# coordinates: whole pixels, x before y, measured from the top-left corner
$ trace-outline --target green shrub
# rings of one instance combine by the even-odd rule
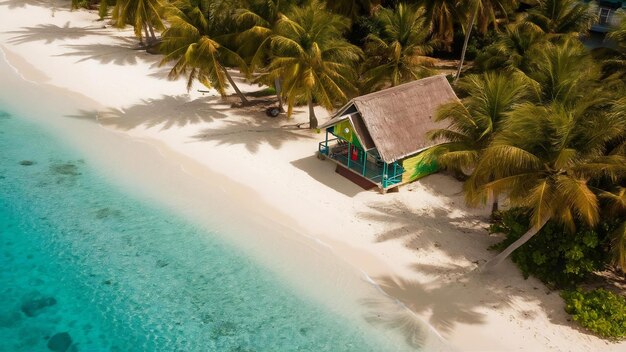
[[[592,272],[602,268],[607,262],[609,257],[608,250],[609,234],[614,227],[606,223],[600,224],[594,230],[580,225],[575,233],[570,233],[554,222],[548,222],[543,229],[530,240],[514,252],[511,257],[523,273],[526,279],[531,274],[552,287],[571,288],[585,279]],[[500,213],[497,222],[490,227],[490,233],[503,233],[507,236],[504,241],[494,246],[495,249],[502,250],[523,235],[529,227],[529,217],[527,211],[517,208]]]
[[[597,289],[587,292],[583,292],[579,290],[573,291],[564,291],[561,295],[564,299],[566,303],[566,312],[572,315],[574,320],[581,324],[585,328],[605,338],[617,340],[626,338],[626,299],[623,297],[602,289]]]
[[[274,87],[266,87],[262,89],[257,91],[247,93],[245,94],[251,96],[256,97],[263,97],[272,96],[276,95],[276,91]]]

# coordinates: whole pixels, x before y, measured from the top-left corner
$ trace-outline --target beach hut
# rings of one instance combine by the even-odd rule
[[[436,144],[427,137],[428,131],[448,126],[445,122],[434,122],[437,109],[442,105],[458,99],[444,75],[437,75],[354,98],[344,106],[328,121],[319,127],[325,134],[325,140],[319,143],[318,156],[322,159],[329,159],[337,164],[336,171],[366,189],[378,187],[383,193],[437,171],[438,167],[435,162],[426,162],[420,153]]]

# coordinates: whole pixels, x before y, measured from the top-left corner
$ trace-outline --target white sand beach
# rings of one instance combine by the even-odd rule
[[[188,94],[184,81],[167,81],[168,67],[159,67],[160,57],[135,48],[137,42],[131,30],[119,30],[98,19],[97,13],[83,10],[69,12],[69,0],[0,0],[0,47],[8,61],[26,80],[63,89],[68,94],[84,97],[89,104],[69,119],[89,121],[158,147],[166,158],[174,160],[190,174],[199,177],[223,177],[229,182],[215,183],[226,196],[248,203],[246,207],[257,209],[259,214],[316,239],[332,248],[333,253],[364,272],[388,294],[400,301],[435,329],[459,351],[626,351],[626,343],[610,343],[580,330],[564,311],[563,300],[536,279],[525,280],[512,262],[506,262],[494,272],[480,275],[471,271],[494,254],[486,248],[500,240],[486,232],[488,209],[469,209],[464,204],[460,183],[447,175],[435,174],[402,188],[398,193],[381,194],[375,191],[366,191],[334,172],[335,164],[316,158],[317,144],[324,136],[295,126],[308,120],[303,106],[292,119],[267,117],[260,106],[233,108],[236,96],[224,101],[216,92],[202,93],[203,87],[197,84]],[[241,82],[242,91],[252,92],[263,88]],[[330,114],[319,108],[316,113],[322,123]]]

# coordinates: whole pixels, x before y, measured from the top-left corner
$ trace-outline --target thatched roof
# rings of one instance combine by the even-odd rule
[[[358,97],[353,99],[345,106],[330,120],[324,124],[320,128],[330,127],[348,118],[352,121],[359,138],[366,148],[371,140],[375,146],[381,158],[388,163],[407,157],[435,144],[426,137],[427,132],[434,129],[447,127],[446,122],[435,122],[434,119],[437,109],[444,104],[458,99],[444,75],[437,75]],[[355,106],[358,114],[344,114],[350,110],[351,105]],[[367,131],[363,131],[363,125]]]

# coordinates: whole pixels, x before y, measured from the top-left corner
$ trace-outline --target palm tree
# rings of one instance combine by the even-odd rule
[[[238,40],[238,52],[249,64],[252,71],[259,67],[264,65],[270,54],[269,43],[275,27],[282,15],[291,5],[294,1],[278,0],[250,0],[245,7],[240,8],[235,11],[235,21],[239,27]]]
[[[528,11],[527,21],[534,24],[545,33],[553,37],[558,38],[565,36],[577,37],[582,34],[586,34],[593,24],[597,19],[596,5],[588,4],[578,0],[538,0],[538,5]]]
[[[617,182],[612,181],[607,183],[604,191],[600,191],[600,196],[605,202],[604,215],[608,218],[618,219],[619,224],[612,234],[611,249],[612,263],[626,273],[626,176]],[[622,126],[622,133],[614,140],[609,143],[610,146],[607,155],[617,155],[626,156],[626,96],[614,102],[611,125]]]
[[[616,53],[615,57],[611,58],[605,62],[605,66],[607,67],[607,71],[614,72],[620,72],[622,77],[626,77],[626,15],[622,14],[619,24],[610,32],[607,34],[607,38],[613,41],[617,44],[616,49],[617,53]]]
[[[329,10],[340,15],[350,18],[353,22],[357,17],[364,15],[368,15],[371,13],[373,5],[371,0],[327,0],[326,2]]]
[[[459,0],[417,0],[416,3],[425,10],[425,16],[432,27],[433,37],[443,44],[446,49],[450,50],[453,42],[455,25],[457,22],[461,22],[465,20],[465,16],[463,12],[458,10]]]
[[[324,3],[315,0],[303,7],[293,7],[288,15],[281,17],[276,26],[275,33],[271,39],[272,59],[263,76],[270,79],[281,77],[283,81],[283,93],[287,99],[288,107],[287,115],[291,116],[295,103],[306,101],[309,108],[310,128],[315,129],[318,123],[314,111],[314,101],[329,110],[347,101],[351,93],[355,93],[356,89],[352,82],[354,77],[353,65],[361,56],[361,50],[343,39],[342,34],[348,29],[349,23],[341,16],[327,12]]]
[[[424,10],[404,4],[400,4],[393,10],[383,8],[376,16],[383,26],[380,34],[371,34],[367,37],[366,48],[366,55],[367,59],[364,64],[366,70],[363,76],[364,86],[367,91],[375,91],[387,87],[396,85],[432,75],[433,71],[429,68],[433,60],[425,55],[432,53],[433,47],[429,38],[430,29],[424,16]]]
[[[479,19],[480,26],[483,32],[486,32],[489,24],[492,23],[497,24],[496,12],[502,13],[506,16],[507,9],[516,7],[517,1],[515,0],[468,0],[466,5],[471,14],[467,27],[465,29],[465,36],[460,59],[455,78],[456,83],[460,77],[470,37],[477,18]]]
[[[515,250],[537,234],[548,221],[557,221],[573,232],[577,221],[592,227],[600,220],[599,201],[588,181],[602,177],[616,179],[626,172],[626,158],[618,155],[605,156],[602,152],[606,149],[606,143],[623,131],[617,126],[613,126],[603,113],[602,99],[593,99],[595,106],[583,101],[580,106],[566,108],[556,101],[545,106],[526,103],[509,113],[501,131],[484,151],[472,175],[465,186],[467,201],[472,204],[486,200],[486,196],[504,194],[508,197],[511,207],[527,207],[531,214],[531,227],[524,235],[483,266],[484,271],[492,268],[501,262]]]
[[[516,106],[505,116],[500,129],[482,153],[471,176],[465,184],[466,197],[469,204],[484,202],[490,197],[507,196],[512,207],[527,207],[531,214],[531,227],[525,234],[483,267],[487,269],[496,265],[531,238],[549,221],[554,221],[573,231],[577,223],[594,226],[600,217],[600,204],[597,196],[603,191],[596,186],[600,180],[609,180],[611,185],[626,175],[626,159],[622,153],[615,152],[618,141],[623,141],[626,124],[620,113],[611,113],[612,105],[617,106],[612,92],[600,89],[600,70],[579,42],[572,40],[565,40],[558,44],[548,43],[529,65],[526,82],[532,91],[531,101]]]
[[[98,8],[99,16],[100,20],[103,20],[108,14],[108,0],[100,0],[100,2]]]
[[[431,157],[435,158],[440,165],[449,170],[467,177],[475,167],[483,150],[488,146],[496,132],[500,130],[500,126],[506,115],[511,112],[516,105],[522,103],[529,95],[529,90],[518,74],[511,74],[491,72],[479,75],[469,75],[459,82],[458,90],[466,97],[461,100],[449,103],[441,107],[436,116],[435,121],[446,121],[450,123],[448,128],[429,131],[429,137],[434,141],[445,141],[425,152]]]
[[[528,72],[531,61],[539,55],[546,40],[545,34],[535,26],[527,22],[518,22],[507,26],[504,32],[500,34],[495,42],[486,48],[485,52],[478,56],[475,61],[475,65],[482,70],[500,69],[517,70]]]
[[[626,53],[626,15],[622,14],[618,25],[610,32],[609,31],[608,37],[616,42],[619,48],[622,52]]]
[[[237,53],[242,56],[248,65],[250,72],[254,73],[260,68],[265,67],[269,62],[271,55],[271,40],[275,27],[285,11],[297,1],[277,0],[250,0],[245,8],[238,9],[235,13],[235,20],[239,27],[239,31],[237,43],[238,48]],[[261,76],[256,81],[269,85],[273,84],[275,88],[280,110],[283,111],[283,106],[280,77],[274,77],[273,82],[269,81],[263,81],[263,78],[268,78]]]
[[[128,24],[132,24],[136,36],[142,41],[144,37],[148,40],[148,45],[157,41],[155,30],[163,30],[164,26],[162,21],[161,14],[165,2],[161,0],[117,0],[116,4],[112,12],[112,18],[115,24],[118,28],[122,28]]]
[[[172,26],[163,32],[160,48],[165,55],[161,62],[161,65],[171,61],[176,62],[169,74],[170,79],[175,79],[183,75],[188,76],[187,89],[189,90],[196,79],[207,87],[216,89],[222,96],[226,96],[226,91],[229,86],[233,88],[243,104],[247,104],[248,100],[239,89],[227,69],[230,66],[237,66],[242,72],[247,73],[247,67],[243,59],[234,51],[228,48],[225,44],[230,38],[229,34],[222,33],[224,28],[219,21],[209,21],[202,9],[187,3],[179,3],[177,7],[172,6],[167,9],[167,21]]]
[[[500,22],[508,20],[509,13],[515,12],[519,5],[519,0],[481,0],[479,4],[478,11],[476,15],[476,26],[478,31],[483,34],[488,32],[490,26],[493,26],[497,30]]]
[[[611,260],[612,264],[621,269],[626,274],[626,186],[616,186],[611,193],[607,191],[600,193],[601,198],[605,201],[607,205],[604,215],[617,219],[621,219],[621,221],[611,235]]]
[[[538,101],[544,104],[556,101],[567,107],[578,104],[582,101],[593,101],[592,96],[597,93],[601,73],[598,66],[578,39],[565,39],[561,44],[547,43],[541,46],[541,50],[536,51],[525,72],[530,79],[529,84],[534,87]]]
[[[525,101],[529,97],[530,92],[523,77],[518,73],[496,73],[492,72],[480,75],[470,75],[459,82],[459,91],[467,96],[460,101],[452,102],[441,107],[435,119],[439,121],[448,121],[450,124],[448,128],[429,131],[429,137],[440,144],[423,152],[426,158],[437,162],[440,166],[451,172],[459,179],[466,179],[475,168],[483,152],[492,140],[506,116],[517,105]],[[498,211],[498,198],[493,196],[492,213]]]

